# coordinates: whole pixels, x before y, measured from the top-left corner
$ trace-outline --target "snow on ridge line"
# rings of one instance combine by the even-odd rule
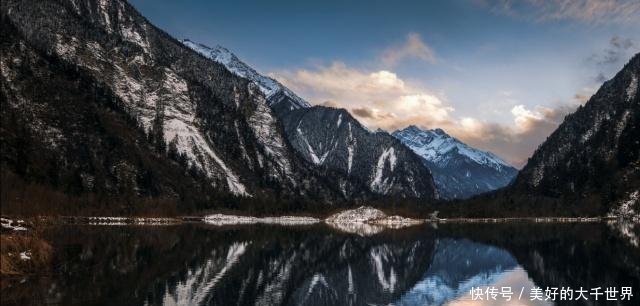
[[[225,66],[229,71],[238,76],[249,80],[256,84],[264,95],[268,99],[281,92],[286,96],[292,99],[296,108],[307,108],[312,106],[308,102],[283,85],[273,78],[262,75],[250,66],[245,63],[229,50],[219,45],[213,48],[200,43],[194,42],[188,39],[182,39],[182,44],[200,54],[212,60]],[[276,104],[281,101],[275,101]]]
[[[469,158],[478,164],[489,165],[495,168],[504,167],[514,167],[493,153],[488,151],[484,151],[470,146],[447,134],[442,129],[424,130],[414,126],[410,126],[404,129],[394,132],[393,136],[399,139],[413,151],[420,156],[432,162],[437,163],[441,162],[446,154],[453,150],[458,150],[458,153]]]

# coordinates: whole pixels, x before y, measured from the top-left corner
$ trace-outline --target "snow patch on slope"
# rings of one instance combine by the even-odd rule
[[[272,158],[276,162],[277,166],[281,173],[272,174],[282,181],[287,177],[295,187],[296,183],[292,178],[292,167],[288,159],[287,148],[284,140],[275,128],[278,124],[266,102],[262,96],[254,96],[256,103],[256,108],[248,119],[248,122],[253,131],[257,141],[262,147],[267,156]],[[247,85],[250,94],[255,95],[255,84],[251,83]]]
[[[635,97],[637,93],[638,85],[638,79],[636,75],[632,75],[632,80],[631,80],[629,85],[626,90],[627,100],[627,102],[632,101]]]
[[[378,159],[373,178],[371,184],[370,183],[371,190],[379,193],[386,194],[393,185],[393,181],[389,182],[389,178],[383,178],[383,173],[386,165],[388,164],[391,172],[393,172],[396,165],[397,159],[394,148],[390,147],[382,152],[382,153]]]
[[[337,143],[334,143],[333,147],[324,152],[320,157],[318,156],[316,152],[311,145],[308,140],[301,128],[300,125],[303,122],[299,122],[296,131],[300,136],[306,146],[307,150],[312,162],[316,165],[320,165],[323,164],[326,159],[331,151],[337,146]],[[322,143],[319,143],[320,147],[321,150],[322,148]]]
[[[354,153],[356,144],[357,144],[357,140],[354,137],[352,131],[352,127],[351,122],[348,122],[348,132],[349,134],[347,140],[347,156],[348,158],[347,163],[348,161],[347,168],[347,173],[350,174],[352,169]]]
[[[167,68],[157,79],[150,79],[140,80],[132,76],[130,63],[115,62],[107,63],[101,62],[106,56],[107,51],[102,48],[98,43],[91,41],[81,46],[76,38],[57,35],[55,41],[55,52],[64,59],[79,58],[79,64],[96,72],[100,72],[100,65],[110,65],[113,69],[114,92],[125,104],[127,111],[135,115],[144,129],[148,131],[152,129],[153,122],[159,112],[163,117],[163,129],[164,139],[167,144],[175,140],[179,153],[185,154],[191,163],[204,172],[209,178],[218,179],[222,178],[226,183],[229,191],[237,195],[250,196],[240,179],[215,151],[212,146],[197,128],[195,105],[191,99],[186,81],[172,70]],[[131,28],[123,27],[121,30],[125,36],[144,47],[149,43],[138,33]],[[82,56],[89,53],[91,56]]]

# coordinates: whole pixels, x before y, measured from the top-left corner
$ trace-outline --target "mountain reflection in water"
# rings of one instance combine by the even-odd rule
[[[74,226],[55,226],[47,230],[48,239],[56,244],[55,273],[50,277],[32,278],[2,286],[3,305],[182,305],[515,305],[554,305],[552,301],[530,301],[528,293],[534,287],[633,287],[635,298],[627,304],[638,305],[640,282],[640,249],[612,227],[602,224],[493,224],[422,226],[378,233],[369,237],[339,232],[323,225],[304,227],[256,226],[218,227],[199,224],[159,227],[129,226],[122,227]],[[511,304],[499,298],[495,301],[471,300],[471,287],[511,287],[515,294]],[[521,301],[516,299],[522,287],[525,293]],[[639,228],[632,226],[631,233],[637,233]]]

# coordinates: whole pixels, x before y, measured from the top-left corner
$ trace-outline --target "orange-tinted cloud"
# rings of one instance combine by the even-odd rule
[[[319,66],[313,70],[282,71],[272,75],[288,87],[308,98],[315,104],[328,100],[340,107],[348,109],[366,125],[372,127],[390,129],[401,126],[402,121],[412,120],[435,125],[450,119],[450,113],[454,110],[451,106],[444,102],[442,97],[420,86],[405,81],[389,70],[365,71],[348,67],[343,63],[337,62],[327,66]]]
[[[528,108],[522,105],[511,106],[512,124],[500,124],[471,117],[456,117],[452,106],[446,101],[446,97],[400,78],[394,73],[388,70],[366,71],[351,68],[342,63],[337,62],[327,66],[319,66],[312,70],[283,71],[271,75],[302,96],[310,99],[313,104],[326,104],[330,102],[331,106],[345,108],[370,129],[382,128],[390,132],[413,124],[425,128],[441,128],[451,135],[475,147],[493,152],[515,166],[521,167],[532,153],[561,122],[564,116],[586,101],[593,91],[588,88],[575,95],[572,101],[561,103],[556,108],[542,107]]]

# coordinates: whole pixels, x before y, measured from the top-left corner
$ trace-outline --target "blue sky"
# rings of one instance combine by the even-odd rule
[[[413,124],[428,128],[441,127],[451,134],[477,147],[492,151],[519,167],[557,125],[565,114],[573,110],[597,89],[604,79],[610,78],[632,55],[640,50],[640,5],[639,1],[605,0],[493,1],[487,0],[415,1],[189,1],[131,0],[132,4],[153,23],[177,38],[187,38],[210,46],[223,45],[260,72],[273,76],[311,102],[347,108],[359,119],[370,127],[391,130]]]

